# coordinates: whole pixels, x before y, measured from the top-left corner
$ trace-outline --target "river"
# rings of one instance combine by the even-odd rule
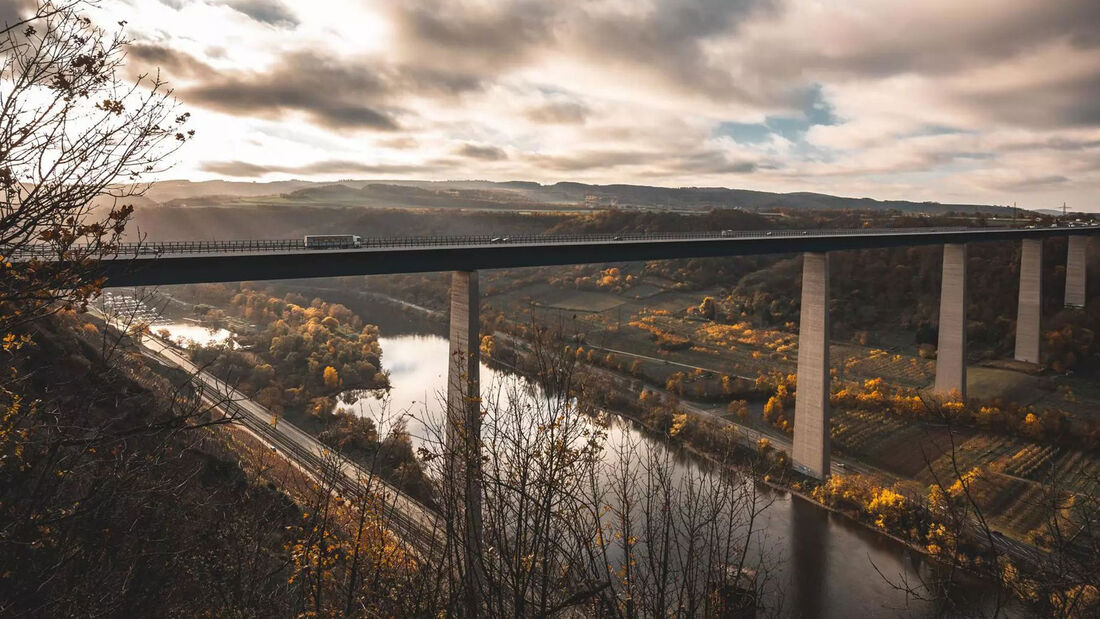
[[[887,580],[915,584],[933,568],[924,556],[903,545],[795,495],[764,486],[759,489],[773,500],[757,525],[758,543],[764,543],[774,581],[767,603],[771,608],[781,604],[783,616],[812,618],[913,617],[943,616],[931,603],[909,600]],[[446,384],[447,344],[436,321],[412,318],[408,312],[383,303],[353,303],[355,310],[381,327],[382,367],[389,372],[391,387],[384,403],[368,393],[354,394],[337,405],[376,420],[380,434],[389,431],[400,418],[416,445],[423,442],[443,409],[441,397]],[[214,344],[231,341],[229,331],[211,330],[186,322],[158,323],[153,329],[167,328],[173,336]],[[626,419],[613,424],[608,433],[609,445],[624,440],[637,441],[644,449],[665,450],[670,447],[644,433]],[[981,613],[987,602],[988,587],[976,582],[952,592],[953,604],[971,614]],[[486,389],[502,378],[503,374],[482,364],[482,384]],[[691,454],[676,453],[675,465],[682,470],[701,465]]]
[[[232,339],[234,334],[225,328],[212,328],[189,322],[176,321],[172,322],[155,322],[149,327],[153,332],[159,334],[163,331],[168,333],[168,340],[185,347],[193,343],[203,346],[217,346],[226,345],[235,348],[236,344]]]
[[[765,511],[760,529],[773,565],[774,590],[771,595],[782,599],[784,616],[845,618],[891,616],[921,617],[938,615],[930,604],[908,600],[886,580],[915,582],[932,569],[923,555],[860,525],[791,494],[766,488],[774,501]],[[446,384],[447,341],[436,334],[408,334],[381,337],[383,367],[390,372],[391,388],[386,406],[368,394],[343,407],[378,420],[384,433],[402,416],[415,443],[423,440],[429,420],[442,413],[440,396]],[[614,424],[608,440],[612,442],[625,436],[643,443],[647,449],[667,449],[664,443],[647,436],[628,422]],[[975,611],[982,605],[981,594],[986,588],[975,585],[953,593],[956,602]],[[493,384],[501,373],[482,365],[482,386]],[[700,466],[691,456],[677,457],[677,467]]]

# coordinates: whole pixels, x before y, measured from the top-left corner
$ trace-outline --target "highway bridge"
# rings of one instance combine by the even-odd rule
[[[966,396],[967,244],[979,242],[1017,242],[1022,245],[1015,350],[1017,361],[1040,363],[1042,272],[1042,243],[1047,238],[1067,237],[1065,306],[1082,308],[1086,301],[1086,247],[1089,238],[1100,233],[1100,224],[1083,226],[805,230],[717,231],[690,233],[508,236],[447,236],[364,239],[354,247],[313,250],[302,240],[185,241],[125,244],[98,263],[110,286],[137,286],[452,271],[448,424],[465,445],[457,449],[476,467],[480,430],[478,349],[479,345],[478,271],[484,269],[770,254],[803,254],[803,264],[793,459],[796,468],[821,479],[829,473],[829,252],[907,246],[943,245],[944,253],[935,390],[938,394]],[[5,255],[14,263],[57,260],[48,246],[31,246]],[[468,485],[469,500],[477,502],[479,489]],[[470,518],[478,519],[478,509],[471,509]]]
[[[859,249],[1047,238],[1100,232],[1099,224],[1092,226],[1034,228],[937,228],[776,230],[560,235],[443,236],[364,238],[357,248],[310,249],[302,239],[198,241],[157,241],[123,244],[101,262],[110,286],[140,286],[405,273],[455,271],[668,259],[837,251]],[[3,254],[15,262],[33,259],[56,260],[52,246],[38,245]]]

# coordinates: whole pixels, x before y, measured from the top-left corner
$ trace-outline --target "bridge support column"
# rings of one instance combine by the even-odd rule
[[[829,402],[830,388],[829,339],[829,262],[827,253],[804,253],[803,258],[803,269],[798,356],[794,438],[792,455],[795,468],[818,479],[825,479],[830,470]]]
[[[1065,306],[1083,308],[1086,303],[1086,252],[1088,237],[1081,235],[1070,235],[1068,239],[1068,248],[1066,270]]]
[[[448,534],[453,543],[462,545],[455,559],[460,563],[463,586],[465,590],[463,603],[476,617],[480,609],[480,566],[482,534],[482,501],[480,435],[481,431],[481,407],[479,373],[479,296],[478,275],[477,271],[457,271],[452,273],[450,313],[446,446],[449,463],[447,474],[451,497],[456,518],[448,522]]]
[[[1015,348],[1015,360],[1038,364],[1040,360],[1042,272],[1042,239],[1023,239],[1022,244],[1020,271],[1019,298]]]
[[[967,257],[967,248],[965,244],[945,244],[944,246],[936,370],[934,392],[939,395],[950,395],[956,393],[965,399],[966,391],[966,361]]]

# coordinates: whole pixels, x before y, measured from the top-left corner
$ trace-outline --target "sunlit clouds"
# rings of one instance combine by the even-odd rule
[[[483,179],[724,186],[780,191],[812,191],[883,198],[1053,206],[1067,200],[1072,207],[1095,210],[1093,198],[1100,186],[1100,4],[1093,0],[996,0],[901,2],[861,0],[736,0],[387,2],[244,0],[105,0],[95,17],[107,23],[124,19],[134,42],[132,72],[160,69],[193,117],[198,136],[181,155],[172,176],[258,180],[368,178]]]

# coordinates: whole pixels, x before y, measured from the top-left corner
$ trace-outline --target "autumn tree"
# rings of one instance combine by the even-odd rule
[[[115,253],[132,211],[129,200],[142,193],[147,175],[164,170],[166,158],[190,137],[170,91],[159,77],[128,78],[123,71],[128,41],[119,29],[103,29],[84,15],[90,1],[46,1],[34,5],[18,22],[0,28],[0,265],[0,335],[4,344],[0,383],[0,554],[4,578],[0,614],[13,616],[165,614],[202,615],[203,598],[220,597],[220,612],[282,615],[277,593],[286,580],[279,562],[246,551],[270,545],[284,525],[285,503],[275,492],[243,495],[244,475],[218,456],[219,442],[204,443],[205,428],[232,420],[216,413],[222,397],[201,398],[187,374],[164,379],[111,328],[92,324],[66,310],[83,308],[104,283],[96,271],[97,260]],[[247,558],[229,561],[238,572],[261,575],[250,582],[236,581],[213,556]],[[235,486],[235,497],[201,484],[223,480]],[[264,503],[252,519],[239,516],[258,495]],[[220,536],[226,518],[235,518],[232,536]]]
[[[740,420],[744,421],[749,415],[748,402],[745,400],[740,400],[736,399],[730,401],[727,407],[727,412],[732,415],[734,415]]]
[[[331,366],[325,366],[323,373],[323,379],[325,386],[334,389],[338,387],[340,383],[340,378],[336,369]]]
[[[240,389],[250,394],[273,389],[284,394],[282,405],[288,412],[301,412],[308,401],[313,403],[308,407],[327,415],[332,408],[317,399],[330,397],[334,390],[379,389],[388,386],[386,374],[380,370],[382,354],[377,326],[363,324],[362,320],[346,307],[316,299],[312,302],[299,299],[273,297],[267,292],[246,288],[230,297],[228,307],[232,313],[263,326],[258,331],[242,335],[240,339],[253,351],[220,347],[194,347],[191,351],[193,359],[224,379],[236,381]]]
[[[716,311],[716,305],[713,297],[707,296],[701,302],[697,309],[699,315],[705,318],[714,320]]]
[[[120,31],[110,32],[97,26],[81,12],[88,6],[82,0],[56,2],[42,1],[27,18],[0,30],[0,254],[5,258],[0,273],[0,327],[6,334],[39,317],[64,308],[83,307],[103,283],[95,274],[95,260],[114,252],[132,212],[129,200],[145,191],[142,179],[165,168],[164,159],[192,135],[183,129],[189,114],[176,114],[176,102],[160,77],[143,75],[131,82],[122,75],[128,41]]]

